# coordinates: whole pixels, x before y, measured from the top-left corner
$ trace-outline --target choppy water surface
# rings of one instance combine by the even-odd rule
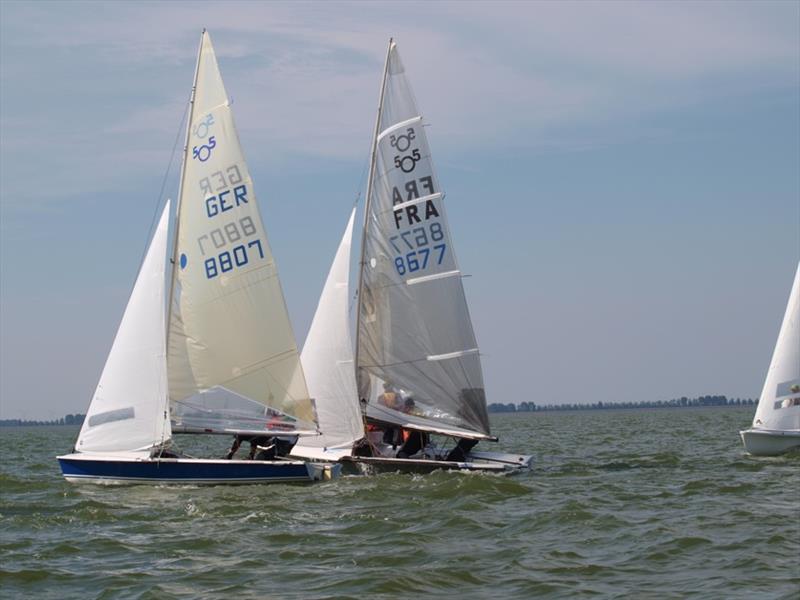
[[[494,415],[492,424],[503,449],[532,452],[538,458],[533,472],[513,477],[453,473],[352,477],[313,486],[172,487],[71,485],[63,481],[54,455],[70,450],[78,431],[68,427],[0,429],[0,594],[5,598],[363,598],[367,597],[556,598],[605,597],[668,598],[800,598],[800,454],[768,459],[746,457],[736,432],[751,422],[752,410],[724,408]]]

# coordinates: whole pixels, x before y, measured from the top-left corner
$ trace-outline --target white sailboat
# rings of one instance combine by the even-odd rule
[[[72,454],[58,457],[64,476],[71,481],[186,483],[240,483],[313,480],[337,475],[332,466],[274,457],[274,445],[293,442],[296,436],[319,434],[314,407],[309,396],[280,284],[238,137],[231,110],[208,33],[203,30],[193,86],[172,247],[169,286],[166,282],[169,203],[164,209],[139,274],[102,375]],[[172,444],[174,433],[233,434],[265,446],[273,460],[199,459],[181,455]]]
[[[326,384],[309,388],[319,407],[333,402],[327,389],[336,387],[337,406],[345,406],[344,395],[348,394],[347,415],[337,425],[348,432],[340,442],[353,439],[358,425],[361,442],[348,453],[342,444],[332,454],[342,459],[381,468],[421,471],[443,468],[493,470],[529,468],[531,456],[472,451],[474,444],[481,440],[494,440],[489,427],[480,359],[445,213],[444,197],[435,174],[423,124],[395,43],[390,40],[384,71],[369,170],[360,260],[354,369],[345,387]],[[302,355],[306,372],[318,374],[354,359],[348,347],[342,344],[334,354],[321,351],[319,337],[313,326]],[[346,309],[346,290],[337,296],[338,308],[331,309],[331,279],[336,268],[340,273],[334,281],[342,282],[340,247],[313,323],[324,313],[341,321],[337,329],[349,331]],[[303,440],[293,449],[294,456],[323,457],[319,450],[311,451]],[[430,434],[456,441],[437,446]],[[331,423],[323,426],[327,434],[337,427]],[[353,415],[362,416],[360,424]]]
[[[798,263],[789,299],[772,358],[751,428],[740,432],[745,449],[750,454],[760,456],[778,455],[800,447],[800,263]]]

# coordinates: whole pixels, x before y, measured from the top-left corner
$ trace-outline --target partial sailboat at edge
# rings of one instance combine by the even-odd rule
[[[771,456],[781,454],[793,449],[800,449],[800,263],[798,263],[786,310],[751,428],[740,432],[745,449],[749,454],[759,456]]]

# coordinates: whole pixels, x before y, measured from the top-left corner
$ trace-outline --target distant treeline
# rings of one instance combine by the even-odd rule
[[[59,419],[44,421],[33,420],[11,419],[0,420],[0,427],[23,426],[46,426],[69,425],[82,425],[86,415],[84,414],[69,414]]]
[[[577,410],[622,409],[660,408],[673,407],[730,406],[752,406],[757,403],[754,399],[732,398],[728,399],[725,395],[717,395],[713,396],[702,396],[695,398],[682,397],[665,401],[615,402],[605,403],[601,401],[591,404],[558,404],[537,405],[533,402],[523,402],[519,404],[510,403],[506,404],[494,403],[488,405],[488,410],[493,413],[504,412],[527,412],[550,411]]]

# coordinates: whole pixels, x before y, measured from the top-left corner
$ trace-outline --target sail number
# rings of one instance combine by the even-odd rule
[[[260,258],[264,259],[264,252],[261,244],[261,240],[256,239],[246,244],[241,244],[228,251],[221,252],[218,256],[209,258],[204,262],[207,279],[211,279],[222,273],[230,271],[235,267],[241,267],[246,265],[257,249]],[[250,250],[250,254],[248,256],[248,250]]]
[[[397,272],[400,276],[426,269],[431,264],[441,265],[446,252],[446,244],[436,242],[443,242],[445,236],[440,223],[435,222],[426,227],[418,227],[389,238],[389,242],[399,255],[394,258],[394,265]]]
[[[206,275],[208,279],[215,278],[218,274],[227,272],[236,267],[241,267],[249,263],[253,254],[257,251],[260,258],[264,259],[264,252],[261,240],[246,240],[257,234],[257,228],[253,220],[249,215],[240,219],[232,221],[201,236],[197,240],[202,255],[205,256],[207,250],[218,251],[228,245],[241,242],[232,249],[221,252],[212,256],[204,261]]]

